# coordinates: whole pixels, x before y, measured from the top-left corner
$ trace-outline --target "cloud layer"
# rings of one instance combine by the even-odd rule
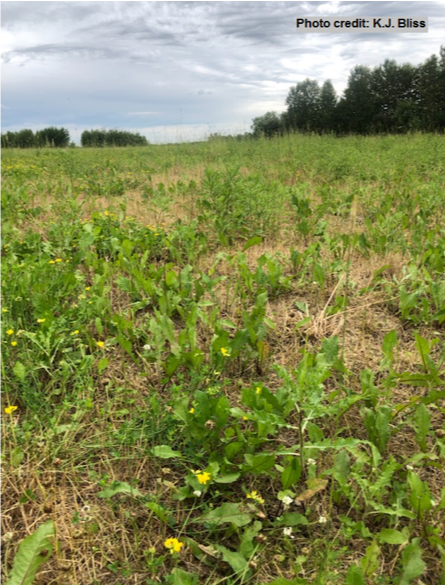
[[[356,64],[376,66],[388,58],[416,64],[439,52],[440,43],[445,37],[445,18],[443,2],[13,2],[3,1],[1,5],[2,21],[2,131],[60,125],[67,127],[76,140],[84,128],[103,127],[139,131],[154,141],[197,139],[211,132],[243,132],[249,130],[252,118],[271,110],[282,111],[289,88],[308,77],[323,81],[330,78],[339,93],[343,90],[350,70]],[[296,17],[331,15],[356,17],[375,16],[430,17],[430,32],[426,34],[295,34]]]

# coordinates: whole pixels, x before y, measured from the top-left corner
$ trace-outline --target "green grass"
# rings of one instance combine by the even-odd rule
[[[445,583],[445,416],[444,399],[445,244],[444,211],[445,144],[439,135],[414,135],[401,137],[347,138],[293,136],[267,141],[217,141],[127,149],[6,150],[2,153],[3,273],[2,337],[3,409],[3,576],[8,579],[21,541],[51,519],[55,524],[54,549],[37,573],[36,582],[90,584],[146,583],[357,584],[405,585],[419,583]]]

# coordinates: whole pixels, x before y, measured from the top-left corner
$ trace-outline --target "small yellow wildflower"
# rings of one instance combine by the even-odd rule
[[[77,330],[74,330],[74,331],[69,334],[71,335],[73,335],[71,336],[79,334],[79,330],[75,329]]]
[[[91,287],[89,286],[84,288],[86,289],[84,290],[89,291]]]
[[[247,416],[243,416],[242,419],[246,421],[248,420],[248,417]]]
[[[19,407],[15,406],[12,406],[12,405],[5,408],[4,411],[7,414],[11,414]]]
[[[258,394],[258,396],[261,392],[261,388],[260,387],[256,387],[256,394]]]
[[[97,341],[96,343],[98,347],[102,348],[104,346],[104,342],[102,341]]]
[[[221,348],[220,350],[223,356],[225,357],[229,356],[229,351],[225,348]]]
[[[14,334],[14,330],[13,329],[9,329],[6,333],[8,334],[6,335],[10,335],[9,336]]]
[[[193,472],[196,476],[199,482],[200,483],[204,485],[208,483],[211,479],[211,475],[207,472],[206,472],[197,471]]]
[[[50,260],[49,263],[50,264],[55,264],[55,261],[54,260]]]
[[[8,312],[8,310],[5,306],[4,308],[3,306],[2,311],[4,313]]]
[[[176,553],[174,552],[179,553],[184,545],[184,543],[175,538],[170,538],[165,541],[164,544],[165,547],[170,550],[171,554]]]
[[[246,497],[254,500],[259,502],[260,503],[264,503],[264,499],[260,496],[256,490],[253,490],[250,494],[246,494]]]
[[[59,262],[57,263],[62,262],[62,259],[60,258],[56,258],[56,262]]]
[[[193,414],[195,411],[196,410],[192,407],[189,411],[190,414]]]
[[[38,320],[37,318],[37,323],[43,323],[47,320],[44,318],[39,318]]]
[[[16,346],[17,345],[17,341],[12,341],[11,344],[11,346]]]

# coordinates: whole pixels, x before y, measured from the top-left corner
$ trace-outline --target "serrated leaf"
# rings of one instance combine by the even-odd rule
[[[232,523],[239,527],[249,524],[252,518],[251,514],[241,510],[241,504],[237,503],[226,503],[202,516],[200,521],[212,524],[219,525],[227,523]]]
[[[48,539],[54,535],[54,522],[51,520],[41,525],[33,534],[26,537],[21,543],[17,553],[14,559],[13,567],[6,585],[32,585],[35,575],[38,569],[50,556],[53,550],[54,546]]]
[[[163,459],[169,459],[178,457],[182,457],[182,455],[180,451],[174,451],[170,446],[166,445],[159,445],[161,446],[157,446],[152,449],[152,454],[156,457]]]
[[[363,572],[365,576],[372,576],[378,568],[379,564],[379,560],[380,548],[375,540],[366,548],[365,556],[361,560],[360,565]]]
[[[339,339],[337,335],[334,335],[333,337],[323,340],[321,350],[324,355],[325,355],[327,363],[330,365],[334,362],[338,355],[339,349]]]

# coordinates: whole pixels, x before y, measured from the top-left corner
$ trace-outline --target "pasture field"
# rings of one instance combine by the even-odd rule
[[[341,138],[298,135],[263,141],[214,140],[202,143],[119,149],[9,150],[2,151],[2,355],[2,493],[2,573],[7,582],[51,584],[292,585],[445,585],[445,276],[445,139],[435,135]]]

